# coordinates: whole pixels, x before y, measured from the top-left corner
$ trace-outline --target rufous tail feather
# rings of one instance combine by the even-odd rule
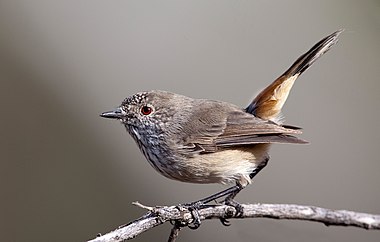
[[[272,83],[257,95],[256,97],[246,109],[247,112],[263,119],[270,120],[277,122],[279,121],[281,110],[296,79],[316,61],[320,57],[330,49],[338,41],[338,37],[344,30],[338,30],[323,39],[316,44],[307,52],[298,58],[288,70],[286,71]]]

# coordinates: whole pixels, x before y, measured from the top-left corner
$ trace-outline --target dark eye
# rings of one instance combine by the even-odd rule
[[[153,108],[148,106],[144,106],[142,107],[141,108],[141,113],[144,115],[148,115],[152,113],[153,112]]]

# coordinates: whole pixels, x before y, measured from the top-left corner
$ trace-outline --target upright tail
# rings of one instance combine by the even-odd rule
[[[298,58],[289,69],[261,92],[257,96],[246,109],[246,112],[254,114],[254,115],[263,119],[275,121],[279,118],[280,113],[283,106],[296,79],[316,61],[320,57],[330,49],[338,41],[338,37],[344,30],[338,30],[323,39],[316,44],[307,52]]]

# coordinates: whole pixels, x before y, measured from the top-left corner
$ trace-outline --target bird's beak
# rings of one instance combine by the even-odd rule
[[[122,107],[117,107],[119,108],[114,109],[116,110],[104,112],[100,114],[101,117],[113,119],[123,119],[121,118],[125,117],[125,112],[120,108]]]

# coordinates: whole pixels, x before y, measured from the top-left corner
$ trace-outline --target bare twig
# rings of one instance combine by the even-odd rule
[[[235,208],[227,205],[211,205],[198,210],[199,214],[201,220],[210,219],[233,218],[268,218],[281,219],[302,220],[318,222],[328,225],[345,226],[352,226],[367,229],[380,229],[380,215],[360,213],[344,210],[334,210],[311,206],[307,206],[287,204],[247,204],[242,206],[244,212],[237,217]],[[148,213],[136,220],[126,225],[106,234],[89,241],[90,242],[113,242],[131,239],[152,228],[169,221],[175,221],[171,234],[172,239],[168,241],[175,241],[181,226],[190,224],[193,220],[191,212],[187,210],[180,210],[175,206],[148,207],[136,202],[134,204],[149,211]]]
[[[181,222],[176,221],[176,223],[175,221],[173,227],[169,236],[168,242],[175,242],[177,238],[179,235],[179,231],[180,231],[182,227],[180,223]]]

